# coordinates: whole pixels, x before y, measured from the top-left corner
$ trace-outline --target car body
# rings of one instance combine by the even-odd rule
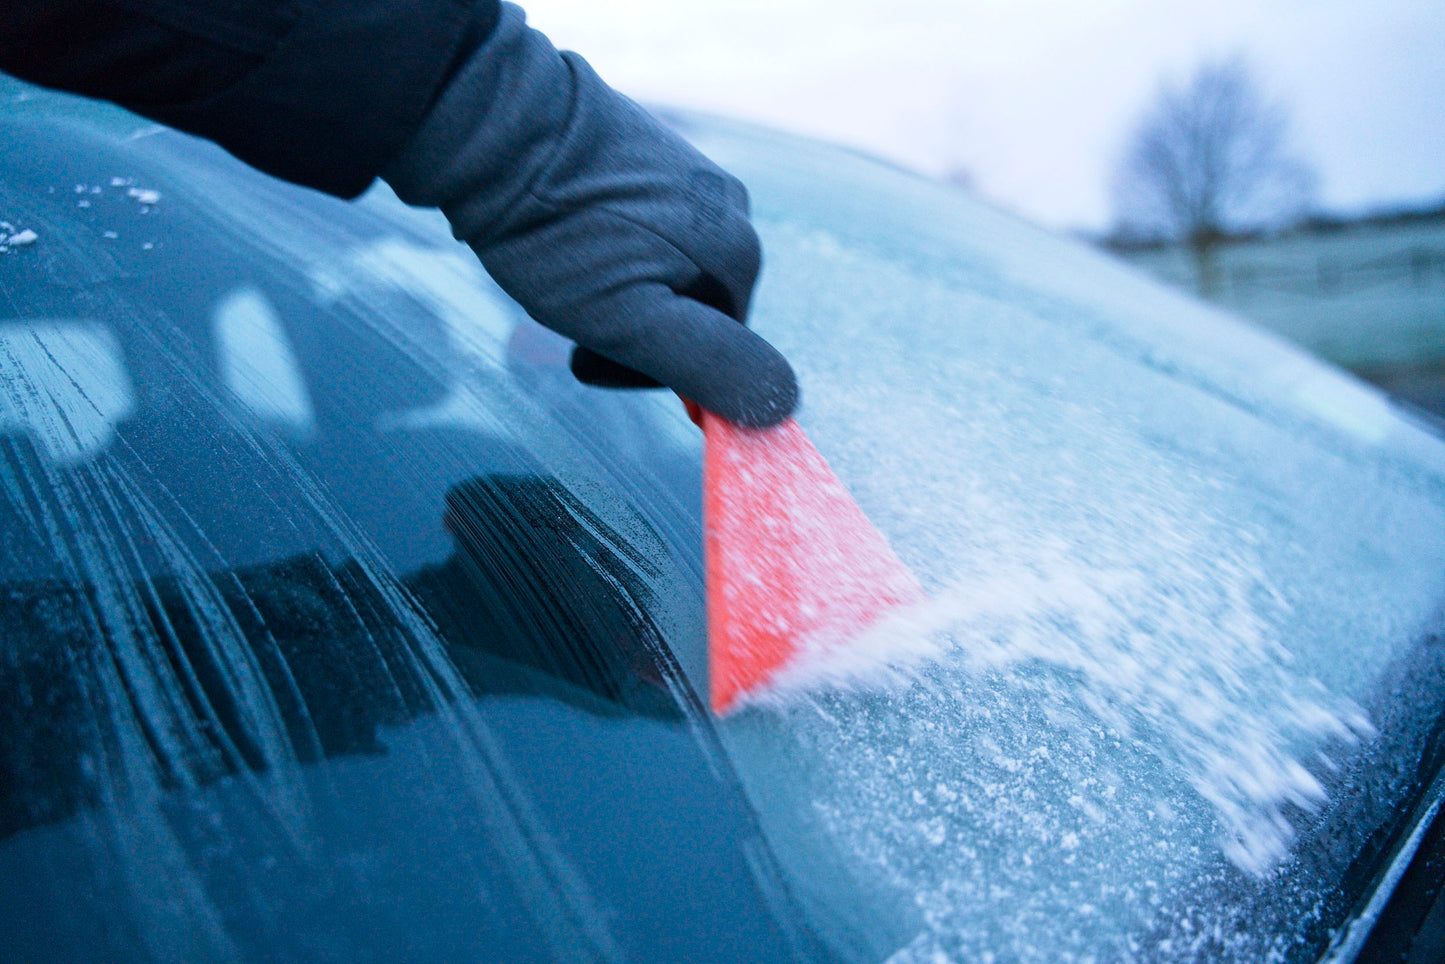
[[[381,184],[351,205],[262,177],[210,146],[114,110],[13,86],[0,116],[0,376],[0,640],[0,877],[11,958],[21,960],[1308,960],[1356,955],[1435,815],[1445,671],[1438,633],[1445,590],[1445,440],[1373,390],[1276,340],[947,187],[824,145],[686,114],[675,125],[750,187],[767,258],[751,322],[795,362],[804,392],[798,420],[930,598],[840,661],[717,720],[707,712],[699,434],[670,394],[589,389],[570,378],[566,343],[533,323],[492,284],[437,213],[405,208]]]

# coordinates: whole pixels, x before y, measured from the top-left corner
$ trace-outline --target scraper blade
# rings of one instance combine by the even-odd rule
[[[721,716],[766,689],[775,676],[804,659],[825,659],[846,649],[847,642],[893,608],[923,601],[922,587],[856,503],[794,420],[769,429],[745,429],[704,411],[704,519],[709,648],[710,699],[714,712]]]

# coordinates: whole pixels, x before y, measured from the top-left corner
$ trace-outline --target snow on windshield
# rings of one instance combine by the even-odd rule
[[[754,323],[798,365],[805,396],[799,421],[926,589],[930,602],[890,619],[857,642],[851,667],[835,661],[787,677],[771,702],[728,723],[724,734],[777,836],[798,825],[840,842],[856,875],[894,889],[921,915],[919,938],[898,960],[1146,956],[1180,926],[1224,927],[1228,911],[1191,898],[1207,880],[1241,892],[1274,876],[1324,807],[1340,767],[1376,737],[1364,705],[1380,675],[1427,631],[1445,593],[1444,446],[1394,411],[1378,394],[1233,321],[1133,277],[1105,260],[935,186],[826,151],[750,169],[748,151],[703,132],[702,147],[738,167],[753,192],[768,260]],[[1243,961],[1293,934],[1261,928],[1252,941],[1214,951]],[[826,183],[806,170],[825,159],[840,176]],[[842,901],[835,888],[815,883],[820,902]]]

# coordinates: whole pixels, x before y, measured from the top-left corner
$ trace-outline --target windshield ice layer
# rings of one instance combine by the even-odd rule
[[[1044,960],[1209,955],[1246,960],[1291,946],[1305,923],[1253,920],[1251,935],[1231,934],[1241,913],[1217,894],[1253,892],[1297,859],[1300,836],[1332,802],[1331,785],[1378,740],[1369,712],[1382,676],[1433,627],[1445,589],[1445,447],[1373,391],[1226,317],[1143,281],[1099,256],[1009,219],[962,195],[827,149],[781,151],[704,126],[699,143],[750,183],[768,260],[753,323],[797,365],[805,393],[800,422],[927,591],[931,601],[867,633],[845,657],[793,673],[755,709],[727,723],[725,734],[764,813],[837,841],[857,874],[895,887],[921,916],[917,938],[897,960]],[[1293,912],[1306,920],[1315,907],[1303,888]]]
[[[672,397],[585,390],[566,371],[566,345],[523,318],[434,214],[405,210],[382,187],[350,207],[260,180],[208,149],[164,133],[125,140],[32,122],[14,124],[0,216],[24,231],[0,255],[0,511],[5,512],[0,787],[0,887],[41,959],[57,933],[82,933],[106,956],[264,956],[395,959],[394,948],[457,958],[635,959],[1081,960],[1308,957],[1341,918],[1331,896],[1368,835],[1398,817],[1440,701],[1441,660],[1415,644],[1433,628],[1445,575],[1442,446],[1374,393],[1269,339],[938,186],[787,138],[700,127],[702,145],[751,184],[768,259],[753,322],[794,360],[804,385],[803,426],[926,589],[929,601],[868,633],[843,659],[794,670],[767,697],[714,728],[691,692],[705,682],[696,433]]]

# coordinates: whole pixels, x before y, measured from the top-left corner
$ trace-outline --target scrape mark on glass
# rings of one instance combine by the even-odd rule
[[[134,410],[134,395],[117,340],[106,327],[87,321],[45,321],[0,323],[0,431],[26,432],[47,457],[58,463],[71,464],[92,458],[113,440],[115,427]]]

